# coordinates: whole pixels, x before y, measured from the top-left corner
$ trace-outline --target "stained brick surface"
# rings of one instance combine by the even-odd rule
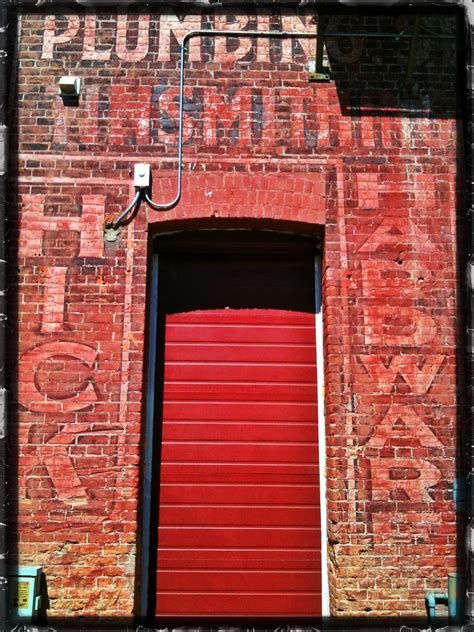
[[[463,404],[458,395],[459,297],[457,271],[457,215],[461,142],[456,111],[456,50],[452,40],[421,39],[415,71],[416,99],[399,97],[409,52],[409,40],[329,39],[326,47],[335,80],[329,84],[308,84],[306,63],[315,53],[315,40],[192,38],[186,68],[183,187],[182,201],[170,212],[141,211],[136,220],[122,231],[119,243],[104,248],[101,235],[105,221],[118,215],[134,194],[129,171],[135,162],[151,162],[154,174],[153,197],[161,203],[175,195],[179,39],[192,28],[315,30],[314,11],[235,14],[228,12],[174,14],[170,8],[162,13],[22,14],[20,22],[18,89],[18,171],[14,183],[19,232],[11,247],[18,254],[17,349],[19,353],[17,397],[19,405],[13,441],[18,444],[18,552],[21,563],[44,565],[53,615],[128,616],[133,609],[141,447],[148,235],[182,227],[249,227],[324,234],[324,302],[329,570],[332,612],[339,615],[385,616],[423,613],[426,589],[445,588],[447,572],[457,569],[459,517],[454,513],[452,490],[458,459]],[[396,31],[410,28],[409,16],[331,17],[330,30]],[[57,95],[57,80],[65,73],[83,78],[83,92],[78,107],[66,107]],[[452,17],[423,16],[425,31],[455,33]]]

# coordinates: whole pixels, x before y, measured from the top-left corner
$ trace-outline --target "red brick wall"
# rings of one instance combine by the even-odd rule
[[[451,41],[423,39],[419,47],[415,77],[418,98],[404,100],[398,95],[408,60],[408,40],[329,40],[327,46],[335,80],[329,84],[307,83],[306,62],[314,55],[315,41],[223,40],[191,40],[185,95],[183,197],[173,211],[159,213],[143,209],[116,244],[102,245],[103,222],[118,215],[132,197],[130,171],[135,161],[153,164],[153,198],[161,203],[175,196],[178,41],[190,28],[315,30],[313,13],[186,13],[178,17],[169,9],[162,14],[21,15],[18,85],[18,173],[15,185],[18,214],[18,414],[15,435],[18,439],[18,548],[20,563],[44,565],[53,615],[129,615],[133,609],[142,422],[143,368],[148,239],[153,232],[182,228],[250,226],[309,232],[324,230],[324,296],[329,567],[332,612],[339,615],[382,616],[424,612],[423,595],[428,588],[445,588],[447,572],[456,570],[457,535],[452,493],[459,448],[460,402],[457,392],[459,309],[456,266],[458,231],[456,213],[460,143],[455,114],[456,52]],[[395,30],[410,27],[407,17],[332,18],[330,29]],[[57,81],[62,74],[78,74],[84,81],[79,106],[66,108],[57,94]],[[423,17],[423,29],[451,29],[451,18]]]

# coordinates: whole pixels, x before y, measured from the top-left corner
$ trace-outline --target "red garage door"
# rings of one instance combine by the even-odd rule
[[[156,590],[156,615],[175,617],[232,617],[321,616],[320,496],[319,487],[316,386],[315,313],[294,310],[227,307],[166,314],[164,325],[165,355]]]

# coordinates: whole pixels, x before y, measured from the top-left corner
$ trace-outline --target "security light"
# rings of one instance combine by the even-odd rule
[[[62,76],[59,81],[59,90],[60,96],[64,99],[76,99],[79,97],[81,88],[81,79],[78,77]]]

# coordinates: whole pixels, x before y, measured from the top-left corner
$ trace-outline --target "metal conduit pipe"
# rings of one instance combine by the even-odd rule
[[[317,33],[278,31],[272,32],[250,31],[239,31],[208,29],[190,31],[184,35],[181,45],[180,58],[179,106],[178,150],[178,172],[177,191],[173,200],[167,203],[158,204],[153,201],[145,190],[144,196],[147,203],[155,210],[170,210],[178,203],[181,196],[182,188],[182,138],[184,99],[185,55],[188,41],[194,37],[226,37],[224,38],[236,37],[240,38],[245,37],[293,38],[317,38]]]
[[[106,225],[107,240],[115,242],[116,236],[115,232],[130,211],[134,212],[143,198],[152,209],[160,211],[170,210],[175,207],[181,198],[182,190],[182,157],[183,135],[184,91],[185,69],[185,60],[187,44],[192,37],[223,37],[227,38],[236,37],[253,37],[284,38],[316,38],[318,33],[278,31],[241,31],[206,29],[192,30],[185,34],[181,43],[180,50],[179,106],[178,121],[178,156],[177,179],[177,188],[175,196],[170,202],[162,203],[157,203],[152,200],[147,189],[140,189],[129,206],[114,220]]]
[[[111,229],[109,228],[116,229],[121,224],[130,211],[135,210],[136,206],[141,200],[142,195],[142,191],[138,190],[131,203],[114,221],[107,224],[106,229]]]
[[[431,628],[434,623],[436,619],[436,607],[438,604],[447,605],[448,603],[448,593],[442,593],[428,592],[425,597],[425,602],[427,613],[428,618],[428,622]]]
[[[448,610],[449,620],[451,624],[460,624],[465,620],[466,614],[465,604],[466,582],[465,574],[453,572],[448,574]]]
[[[448,593],[441,593],[433,591],[429,592],[425,595],[425,602],[428,619],[430,626],[435,622],[436,616],[436,605],[442,605],[448,606],[449,625],[461,624],[465,618],[464,598],[465,596],[465,576],[454,572],[448,574]]]
[[[353,32],[355,33],[341,31],[343,32],[325,32],[325,38],[341,37],[352,38],[368,38],[391,39],[399,40],[400,39],[409,39],[413,36],[409,33],[402,32],[398,33],[392,32]],[[445,34],[425,34],[419,35],[419,39],[424,39],[435,40],[439,39],[454,40],[456,36]]]
[[[138,192],[131,204],[118,217],[106,227],[115,231],[130,211],[135,210],[142,196],[152,209],[160,211],[171,210],[180,201],[182,190],[182,156],[183,134],[184,91],[185,71],[185,59],[188,40],[194,37],[223,37],[227,38],[236,37],[240,38],[245,37],[292,38],[318,38],[318,33],[278,31],[270,31],[266,32],[258,31],[241,31],[206,29],[192,30],[185,34],[181,43],[180,50],[179,108],[178,121],[178,156],[177,179],[177,189],[175,197],[169,202],[163,203],[157,203],[151,198],[147,189]],[[327,32],[323,35],[327,38],[334,37],[366,37],[399,39],[412,37],[405,32],[395,33],[377,32],[379,33],[363,32],[352,33],[344,32]],[[452,39],[452,35],[439,35],[437,36],[428,36],[438,39]]]

